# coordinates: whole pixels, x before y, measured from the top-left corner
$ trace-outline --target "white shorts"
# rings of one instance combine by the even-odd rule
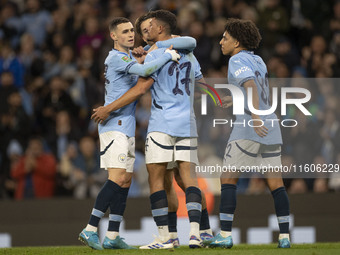
[[[109,131],[99,135],[100,141],[100,167],[105,169],[112,168],[119,168],[126,169],[126,172],[133,172],[133,168],[135,159],[135,137],[129,137],[122,133],[117,131]]]
[[[228,143],[225,152],[224,156],[223,165],[227,167],[232,166],[239,170],[245,167],[256,166],[260,167],[262,166],[281,167],[281,145],[277,144],[273,145],[267,145],[259,143],[254,141],[248,140],[235,140]]]
[[[178,161],[191,162],[198,165],[197,146],[197,138],[189,137],[177,137],[171,136],[167,134],[159,132],[152,132],[148,133],[145,146],[145,150],[146,164],[155,163],[160,163],[173,162]]]

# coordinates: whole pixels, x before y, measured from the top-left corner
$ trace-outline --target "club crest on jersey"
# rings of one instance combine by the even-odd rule
[[[126,62],[128,62],[133,61],[127,56],[123,56],[121,59]]]
[[[122,154],[119,154],[118,158],[119,162],[124,163],[122,162],[126,162],[126,156],[123,152]]]

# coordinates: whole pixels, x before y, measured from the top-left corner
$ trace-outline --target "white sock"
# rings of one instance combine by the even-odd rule
[[[289,234],[280,234],[279,236],[279,240],[283,239],[284,238],[288,238],[289,241],[290,239]]]
[[[170,236],[169,238],[169,233],[168,226],[158,226],[159,238],[160,236],[161,241],[165,241],[164,242],[168,240],[169,240]]]
[[[170,235],[170,239],[174,239],[178,238],[178,236],[177,232],[170,232],[169,235]]]
[[[191,222],[190,225],[190,232],[189,237],[193,235],[199,238],[200,237],[199,232],[200,234],[199,228],[199,226],[200,228],[199,223],[195,222]]]
[[[97,232],[97,227],[87,224],[86,228],[85,229],[86,231],[90,231]]]
[[[206,233],[212,235],[212,230],[211,229],[208,229],[204,230],[200,230],[200,235],[202,233]]]
[[[224,238],[229,237],[227,236],[231,236],[231,231],[220,231],[220,235]]]
[[[112,240],[116,239],[116,238],[119,234],[119,232],[111,231],[107,231],[106,233],[106,237],[107,237]]]

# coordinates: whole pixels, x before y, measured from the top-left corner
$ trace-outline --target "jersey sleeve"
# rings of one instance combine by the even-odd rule
[[[236,80],[237,84],[234,85],[242,86],[243,84],[244,83],[249,80],[255,79],[255,75],[254,72],[249,65],[245,60],[239,57],[234,57],[236,58],[231,58],[229,61],[229,72],[234,79]]]
[[[136,74],[140,76],[146,77],[151,75],[158,70],[163,66],[170,60],[172,59],[172,57],[170,53],[168,53],[164,52],[163,54],[156,58],[151,61],[147,62],[144,61],[144,64],[136,64],[130,67],[128,71],[128,73],[132,74]]]
[[[194,50],[196,47],[196,39],[193,38],[188,36],[184,36],[182,37],[178,37],[163,41],[160,41],[156,42],[157,47],[160,48],[167,48],[171,46],[172,44],[174,49],[182,50],[186,50],[190,52]]]
[[[133,60],[129,57],[126,55],[122,54],[118,54],[114,56],[113,56],[110,63],[113,69],[118,72],[128,73],[129,69],[134,65],[137,64],[137,61]]]
[[[155,60],[156,58],[157,60],[157,56],[155,51],[151,51],[153,52],[149,52],[146,56],[144,62],[146,64],[151,62]],[[154,73],[150,75],[151,78],[156,81],[157,80],[158,72],[154,72]]]

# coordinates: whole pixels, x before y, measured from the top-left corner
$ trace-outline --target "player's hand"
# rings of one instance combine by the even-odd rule
[[[174,61],[178,63],[180,62],[178,62],[181,57],[175,50],[172,50],[173,46],[172,44],[170,47],[165,50],[165,52],[170,54],[172,58],[172,61]]]
[[[92,114],[91,119],[93,119],[97,124],[101,124],[107,119],[110,114],[110,113],[105,106],[101,106],[92,110],[95,112]]]
[[[144,61],[147,54],[147,50],[146,52],[142,46],[138,46],[140,47],[134,48],[131,52],[134,57],[135,57],[139,64],[142,64]]]
[[[140,46],[138,47],[133,49],[131,52],[134,57],[142,57],[142,56],[147,54],[147,50],[146,52],[142,46]]]
[[[233,105],[232,96],[226,96],[222,98],[221,97],[222,105],[221,104],[219,100],[217,101],[217,105],[223,108],[227,108]]]
[[[264,126],[264,122],[260,119],[260,117],[254,114],[252,114],[253,123],[251,124],[255,127],[253,127],[257,135],[259,135],[261,137],[265,137],[268,133],[268,129]]]

